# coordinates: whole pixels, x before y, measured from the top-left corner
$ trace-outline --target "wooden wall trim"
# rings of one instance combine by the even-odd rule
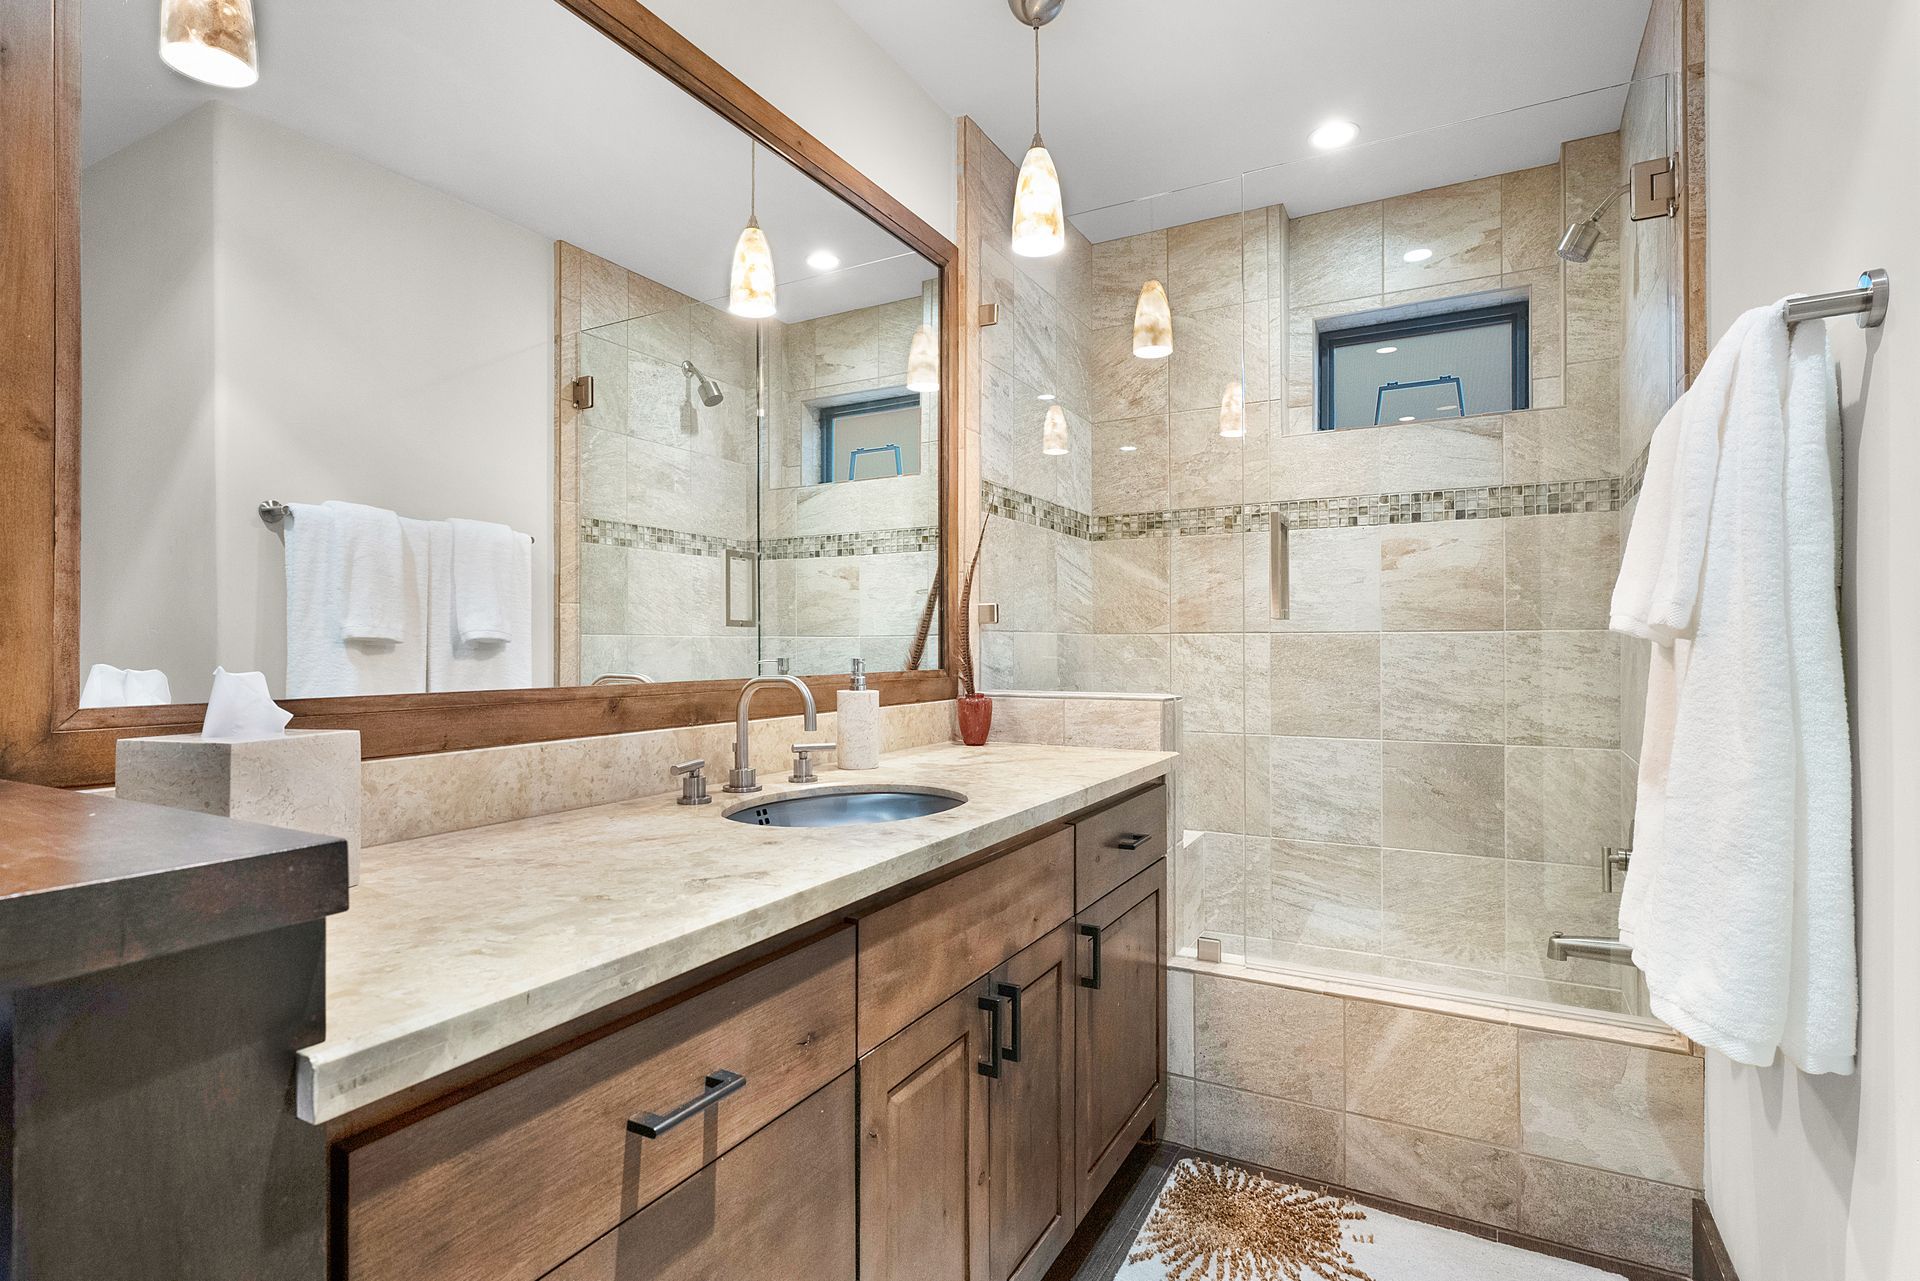
[[[1684,381],[1689,387],[1704,363],[1709,347],[1706,299],[1707,196],[1706,192],[1707,148],[1705,78],[1705,0],[1682,0],[1680,90],[1678,96],[1681,113],[1680,143],[1681,163],[1679,226],[1683,270],[1681,308],[1683,328]]]
[[[116,742],[120,737],[197,731],[204,705],[78,711],[80,341],[78,236],[79,0],[0,0],[0,397],[0,777],[70,787],[110,783]],[[941,562],[945,568],[940,670],[875,675],[883,704],[951,699],[957,599],[956,487],[961,481],[957,382],[961,332],[959,255],[953,243],[635,0],[556,0],[936,263],[942,269]],[[738,680],[613,687],[583,687],[287,701],[295,727],[358,729],[368,758],[718,722],[732,717]],[[755,718],[796,713],[797,695],[756,700]],[[845,677],[807,677],[817,699],[846,683]]]

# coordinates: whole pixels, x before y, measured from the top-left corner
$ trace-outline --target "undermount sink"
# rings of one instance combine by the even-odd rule
[[[931,788],[856,788],[789,796],[741,806],[724,814],[728,820],[755,825],[785,827],[829,827],[891,822],[940,813],[965,803],[965,795]]]

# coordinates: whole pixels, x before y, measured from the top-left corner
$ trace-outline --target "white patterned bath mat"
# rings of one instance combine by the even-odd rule
[[[1188,1159],[1175,1165],[1115,1281],[1623,1281],[1618,1274],[1397,1216],[1227,1166]]]

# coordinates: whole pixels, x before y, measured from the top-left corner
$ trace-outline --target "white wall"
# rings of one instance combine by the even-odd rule
[[[214,621],[211,652],[169,674],[178,700],[202,698],[212,664],[264,670],[277,692],[286,664],[282,541],[255,514],[259,501],[356,500],[424,518],[466,517],[503,522],[535,536],[535,684],[550,684],[553,670],[552,506],[554,247],[551,241],[416,182],[217,103],[90,169],[82,181],[90,226],[136,242],[165,194],[96,190],[96,171],[140,163],[137,152],[180,147],[175,134],[211,150],[212,194],[213,441],[186,469],[212,472],[203,526],[162,543],[151,513],[177,524],[176,495],[108,510],[93,497],[139,485],[145,454],[141,400],[159,390],[172,400],[209,387],[204,368],[160,371],[118,355],[140,341],[136,322],[117,343],[94,342],[88,321],[86,430],[92,472],[82,509],[84,555],[90,563],[136,562],[149,595],[212,570],[219,586],[210,607],[201,593],[163,602],[142,596],[137,621],[203,630],[209,608]],[[83,236],[83,277],[101,310],[166,323],[137,296],[113,300],[120,279],[94,263],[93,244]],[[120,259],[174,252],[157,234],[155,242],[117,252]],[[115,414],[91,402],[98,385],[107,404],[127,407]]]
[[[957,148],[954,119],[832,0],[653,0],[648,8],[948,238],[955,235]]]
[[[1865,332],[1846,319],[1827,321],[1840,371],[1845,439],[1845,555],[1842,614],[1857,762],[1856,819],[1862,997],[1858,1074],[1850,1078],[1806,1077],[1781,1064],[1755,1071],[1709,1055],[1707,1075],[1707,1197],[1743,1281],[1883,1281],[1920,1276],[1920,929],[1920,661],[1920,527],[1914,499],[1920,492],[1920,186],[1915,163],[1920,154],[1920,5],[1911,0],[1707,0],[1709,320],[1717,336],[1740,310],[1792,292],[1843,288],[1862,268],[1886,267],[1896,287],[1885,327]]]

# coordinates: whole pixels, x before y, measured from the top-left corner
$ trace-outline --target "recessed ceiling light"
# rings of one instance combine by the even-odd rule
[[[1139,448],[1135,445],[1129,445],[1118,446],[1120,452],[1135,452]]]
[[[1398,350],[1397,346],[1389,345],[1376,348],[1376,354],[1382,354],[1382,355],[1394,353]]]
[[[1429,248],[1422,247],[1410,250],[1403,254],[1403,260],[1409,264],[1423,262],[1433,257],[1433,251]]]
[[[832,251],[825,249],[817,249],[808,255],[805,261],[807,266],[815,271],[826,272],[836,270],[841,264],[840,260]]]
[[[1358,137],[1360,131],[1358,126],[1350,121],[1336,119],[1326,121],[1313,130],[1309,137],[1310,144],[1317,148],[1325,150],[1338,148],[1348,145]]]
[[[1403,423],[1416,421],[1415,416],[1409,415],[1400,417],[1398,421]]]
[[[1053,402],[1056,398],[1055,394],[1049,393],[1041,393],[1037,395],[1037,399],[1042,402]]]

